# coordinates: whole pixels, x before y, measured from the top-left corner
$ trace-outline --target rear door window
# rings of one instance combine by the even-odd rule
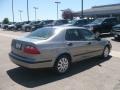
[[[66,34],[65,39],[69,41],[78,41],[83,40],[83,36],[81,34],[80,36],[79,29],[70,29],[66,31]]]

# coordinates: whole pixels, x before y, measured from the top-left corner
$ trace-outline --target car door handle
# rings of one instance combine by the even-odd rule
[[[88,45],[91,45],[93,43],[89,42],[88,41]]]
[[[73,43],[67,43],[68,46],[73,46]]]

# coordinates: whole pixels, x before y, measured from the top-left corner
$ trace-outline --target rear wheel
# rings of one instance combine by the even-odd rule
[[[120,38],[120,37],[114,37],[115,40],[119,40]]]
[[[26,32],[30,31],[30,28],[28,26],[25,30]]]
[[[60,74],[66,73],[69,69],[70,65],[70,58],[67,56],[65,55],[63,55],[59,57],[56,62],[54,67],[56,72]]]
[[[113,38],[116,40],[118,40],[118,38],[116,37]]]

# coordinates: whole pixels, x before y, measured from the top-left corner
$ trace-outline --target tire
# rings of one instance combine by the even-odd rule
[[[70,57],[67,56],[67,55],[63,55],[59,57],[58,58],[55,63],[54,68],[56,73],[61,74],[63,74],[67,72],[68,70],[69,72],[70,64]]]
[[[111,35],[113,36],[113,31],[111,29],[110,34]]]
[[[118,40],[118,37],[114,37],[115,40]]]
[[[106,46],[103,51],[102,58],[106,58],[109,57],[110,49],[108,46]]]
[[[25,30],[25,32],[31,31],[29,30],[31,29],[27,27]]]
[[[96,31],[95,34],[96,37],[99,37],[100,36],[100,32]]]
[[[120,37],[114,37],[115,40],[120,40]]]

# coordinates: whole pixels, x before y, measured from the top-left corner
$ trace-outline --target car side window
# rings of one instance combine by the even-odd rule
[[[81,36],[78,29],[70,29],[66,31],[65,39],[69,41],[78,41],[83,40],[82,34]]]
[[[80,32],[83,36],[85,40],[95,40],[95,35],[91,32],[87,30],[83,29],[84,30],[80,30]]]

